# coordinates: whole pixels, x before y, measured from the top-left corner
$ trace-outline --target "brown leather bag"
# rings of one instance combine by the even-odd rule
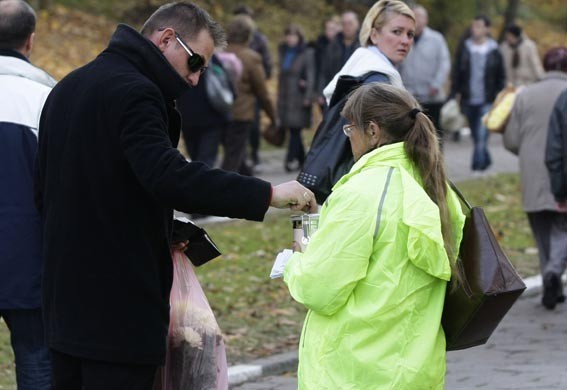
[[[448,283],[442,319],[442,325],[445,333],[447,350],[457,350],[485,344],[497,326],[515,302],[526,288],[524,283],[510,262],[500,246],[481,207],[471,207],[459,190],[451,183],[452,188],[468,209],[459,255],[458,265],[464,282],[453,289],[452,281]]]
[[[280,147],[284,144],[285,140],[285,131],[283,128],[279,127],[274,124],[269,124],[262,133],[264,139],[270,144],[274,146]]]

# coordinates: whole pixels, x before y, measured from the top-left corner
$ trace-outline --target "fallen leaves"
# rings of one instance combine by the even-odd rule
[[[34,64],[45,70],[58,80],[59,80],[71,71],[85,64],[95,58],[107,45],[110,37],[116,27],[116,23],[110,21],[104,17],[91,15],[83,12],[69,9],[57,4],[48,11],[41,11],[38,16],[37,26],[34,46],[31,59]]]

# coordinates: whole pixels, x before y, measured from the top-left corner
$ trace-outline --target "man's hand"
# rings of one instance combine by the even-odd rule
[[[558,201],[557,204],[557,211],[560,212],[564,213],[567,212],[567,200],[563,200],[565,201]]]
[[[291,210],[308,212],[313,213],[317,213],[317,205],[314,194],[309,190],[296,181],[291,181],[273,187],[272,198],[270,206],[280,208],[290,207]]]
[[[171,250],[184,252],[187,248],[189,243],[189,241],[183,241],[179,242],[170,244],[170,248]]]

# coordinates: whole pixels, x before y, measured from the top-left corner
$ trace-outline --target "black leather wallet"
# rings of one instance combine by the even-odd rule
[[[192,222],[188,220],[182,221],[175,218],[174,223],[172,237],[172,243],[184,241],[189,241],[187,248],[184,252],[195,266],[200,266],[221,255],[221,252],[204,229],[196,225]]]

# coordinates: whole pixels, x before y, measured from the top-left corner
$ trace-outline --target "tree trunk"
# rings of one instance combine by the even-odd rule
[[[516,18],[519,5],[521,0],[508,0],[506,9],[504,13],[504,20],[503,27],[499,35],[499,42],[502,42],[504,38],[505,32],[506,27],[510,25],[515,23]]]
[[[482,0],[476,0],[475,2],[475,6],[477,15],[484,14],[484,15],[488,15],[490,14],[489,9],[491,4],[492,6],[492,1]]]

